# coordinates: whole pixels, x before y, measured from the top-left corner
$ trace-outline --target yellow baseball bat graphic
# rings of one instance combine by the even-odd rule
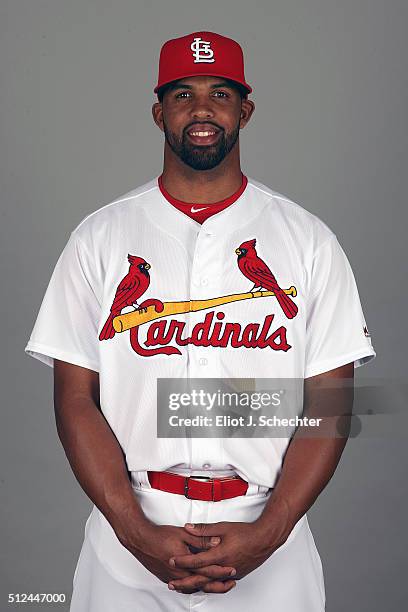
[[[164,309],[160,312],[156,312],[154,305],[145,308],[116,316],[113,320],[113,326],[116,332],[122,332],[132,328],[157,319],[179,314],[204,310],[217,307],[225,304],[248,299],[270,297],[276,294],[271,291],[257,291],[244,293],[234,294],[203,300],[180,301],[168,302],[163,303]],[[292,285],[289,289],[283,289],[284,293],[293,297],[297,296],[297,289]]]

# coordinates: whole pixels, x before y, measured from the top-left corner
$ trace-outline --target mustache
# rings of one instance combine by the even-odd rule
[[[202,125],[211,125],[215,127],[218,130],[223,132],[225,130],[218,125],[213,122],[209,121],[204,121],[206,122],[194,122],[190,124],[184,128],[183,133],[185,133],[191,128],[194,126],[195,128],[196,126],[198,127]]]

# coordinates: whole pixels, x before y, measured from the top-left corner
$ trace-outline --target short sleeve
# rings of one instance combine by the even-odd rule
[[[99,372],[98,328],[100,316],[100,303],[95,292],[96,281],[93,277],[95,267],[79,237],[73,231],[55,266],[28,342],[25,348],[26,353],[53,368],[55,358]]]
[[[306,346],[304,379],[336,368],[351,362],[356,368],[373,360],[376,355],[365,320],[355,279],[351,266],[336,236],[332,234],[318,249],[313,259],[307,302]]]

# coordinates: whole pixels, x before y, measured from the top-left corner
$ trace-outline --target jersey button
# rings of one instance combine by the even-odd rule
[[[206,277],[202,277],[201,280],[201,286],[207,286],[208,284],[208,278]]]
[[[211,464],[209,463],[205,463],[202,465],[203,469],[209,469],[211,466]]]
[[[208,359],[204,357],[201,357],[199,360],[199,365],[200,365],[204,366],[208,364]]]

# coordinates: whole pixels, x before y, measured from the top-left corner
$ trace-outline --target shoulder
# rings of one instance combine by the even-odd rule
[[[135,211],[136,208],[142,210],[149,199],[157,194],[158,190],[157,177],[142,185],[131,190],[117,197],[113,200],[100,206],[92,212],[84,217],[72,231],[71,236],[81,242],[88,243],[106,239],[108,231],[109,232],[126,220],[129,210]]]
[[[280,225],[283,231],[287,231],[299,239],[300,244],[306,243],[313,245],[313,252],[336,234],[331,229],[322,219],[285,195],[278,192],[254,179],[248,177],[248,186],[250,189],[250,196],[258,200],[264,204],[262,209],[265,215],[269,215],[273,222]]]

